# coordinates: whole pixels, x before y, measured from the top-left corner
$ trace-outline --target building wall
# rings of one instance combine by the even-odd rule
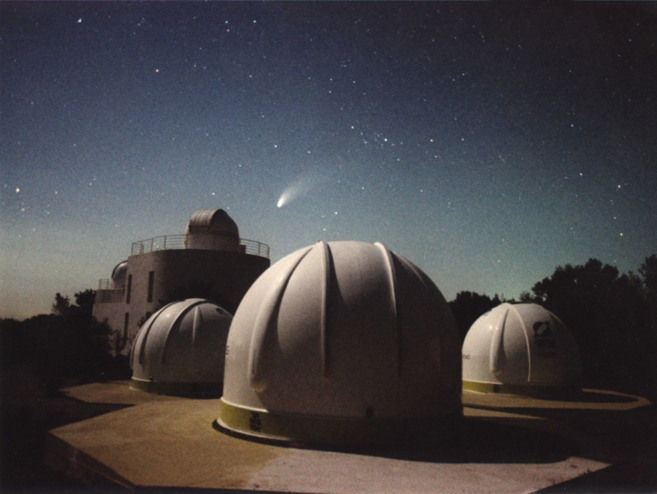
[[[112,330],[122,331],[124,324],[124,304],[125,290],[103,289],[99,289],[97,292],[92,314],[98,322],[106,322]]]
[[[255,279],[270,266],[270,262],[268,258],[231,251],[188,249],[179,250],[163,250],[134,255],[128,258],[126,285],[123,297],[120,302],[101,303],[94,306],[94,316],[99,320],[106,319],[112,329],[120,331],[129,341],[133,339],[139,328],[140,323],[164,305],[172,301],[193,297],[207,298],[234,314],[242,298]]]

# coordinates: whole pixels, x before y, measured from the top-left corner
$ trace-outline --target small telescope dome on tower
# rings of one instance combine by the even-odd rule
[[[185,247],[191,249],[225,250],[238,251],[240,247],[240,242],[239,231],[237,225],[231,217],[222,209],[215,209],[211,210],[201,210],[194,212],[185,230]]]
[[[455,323],[446,301],[434,283],[414,264],[380,244],[351,241],[320,242],[297,251],[280,260],[261,275],[247,292],[234,317],[227,342],[224,388],[217,425],[222,429],[243,436],[268,440],[317,444],[357,444],[436,439],[462,417],[460,346]]]
[[[126,277],[128,266],[128,260],[123,261],[116,265],[112,272],[111,277],[109,288],[114,290],[123,289],[126,283]]]
[[[503,303],[478,318],[469,329],[462,347],[463,369],[463,389],[482,392],[495,392],[517,394],[564,394],[581,391],[581,361],[576,342],[570,332],[558,317],[538,304],[517,304]]]
[[[130,387],[148,391],[169,394],[189,395],[200,394],[221,395],[226,341],[232,315],[217,305],[205,299],[188,299],[183,301],[170,303],[152,315],[143,325],[138,332],[130,353],[130,363],[133,373]]]

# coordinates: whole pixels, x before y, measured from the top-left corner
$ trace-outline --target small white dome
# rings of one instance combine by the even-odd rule
[[[204,299],[188,299],[184,301],[170,303],[151,316],[143,325],[137,334],[131,350],[130,361],[133,372],[131,385],[136,388],[171,394],[186,394],[207,393],[220,395],[222,383],[226,340],[232,316],[219,306]]]
[[[311,443],[354,443],[426,438],[461,415],[460,345],[453,317],[443,296],[430,279],[415,265],[378,243],[341,241],[327,243],[321,242],[294,252],[273,265],[258,278],[244,297],[235,315],[228,338],[224,388],[218,426],[236,433],[270,439]]]
[[[199,210],[194,212],[185,230],[185,248],[193,249],[238,251],[240,247],[240,242],[239,231],[237,225],[231,217],[222,209],[215,209],[213,210]]]
[[[111,274],[110,289],[122,289],[125,287],[128,264],[128,260],[123,261],[116,265]]]
[[[575,340],[570,332],[557,316],[537,304],[515,304],[503,303],[477,319],[470,328],[463,343],[463,389],[476,391],[526,394],[576,391],[581,389],[581,361]]]

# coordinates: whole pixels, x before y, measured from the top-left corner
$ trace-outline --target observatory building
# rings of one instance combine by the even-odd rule
[[[130,356],[130,364],[133,371],[131,387],[152,392],[181,395],[220,395],[222,387],[226,341],[232,317],[227,311],[207,300],[201,299],[188,299],[184,301],[172,302],[155,313],[141,327],[132,346]]]
[[[120,332],[124,341],[129,342],[133,340],[140,326],[156,311],[171,302],[197,297],[210,300],[229,312],[233,314],[242,298],[255,279],[269,267],[269,246],[260,242],[240,238],[237,225],[223,209],[194,211],[183,235],[161,236],[134,242],[128,259],[118,264],[114,269],[110,280],[100,280],[93,311],[94,317],[99,321],[106,321],[112,329]]]
[[[223,393],[217,427],[239,435],[267,440],[316,444],[360,444],[432,439],[450,429],[462,417],[460,346],[456,326],[446,301],[436,286],[417,266],[379,244],[350,241],[320,242],[287,255],[260,276],[246,294],[234,317],[228,337]]]
[[[503,303],[478,318],[469,329],[462,347],[462,357],[463,389],[487,393],[533,394],[563,394],[581,391],[581,360],[576,343],[571,333],[556,315],[536,304],[515,304]]]

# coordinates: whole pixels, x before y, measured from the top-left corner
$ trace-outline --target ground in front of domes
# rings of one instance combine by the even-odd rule
[[[126,381],[83,385],[63,390],[65,395],[78,401],[112,407],[113,411],[51,430],[46,445],[46,461],[52,468],[88,485],[114,485],[134,489],[155,487],[259,490],[285,492],[502,492],[529,492],[543,489],[576,492],[595,490],[610,491],[656,491],[657,485],[654,469],[657,457],[654,440],[657,424],[654,406],[641,397],[588,389],[574,400],[562,401],[464,392],[464,426],[458,441],[421,446],[334,450],[278,446],[230,436],[213,429],[219,406],[219,399],[193,399],[151,394],[130,389]]]

